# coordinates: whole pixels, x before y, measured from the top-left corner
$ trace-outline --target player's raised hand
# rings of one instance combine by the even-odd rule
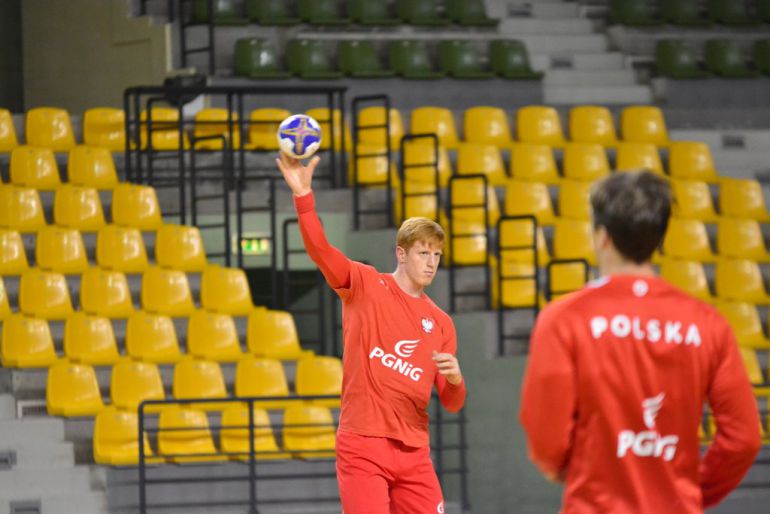
[[[459,385],[462,381],[462,374],[459,365],[459,363],[455,356],[449,353],[440,353],[434,350],[432,358],[436,365],[439,373],[445,377],[450,384],[455,385]]]
[[[320,160],[318,156],[313,157],[307,165],[303,165],[301,161],[281,152],[280,157],[276,159],[277,165],[283,175],[286,182],[292,191],[297,196],[302,196],[312,192],[311,188],[312,176],[317,165]]]

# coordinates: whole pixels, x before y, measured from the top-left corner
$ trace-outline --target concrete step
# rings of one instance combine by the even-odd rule
[[[498,27],[498,32],[513,37],[518,37],[524,34],[558,34],[562,35],[571,34],[589,34],[593,33],[593,26],[590,20],[578,18],[537,18],[513,17],[502,20]]]
[[[640,86],[592,87],[549,86],[544,87],[544,100],[546,104],[564,104],[568,105],[589,103],[608,104],[642,104],[651,103],[652,95],[649,86]]]
[[[533,17],[538,18],[564,18],[571,17],[576,18],[578,15],[578,7],[577,3],[553,2],[538,2],[532,4],[531,11]]]
[[[581,70],[559,69],[552,69],[547,72],[544,79],[544,83],[545,87],[559,87],[563,86],[576,87],[588,87],[595,86],[600,87],[631,86],[636,85],[636,77],[634,71],[629,69],[611,70]]]
[[[31,441],[64,441],[64,425],[63,420],[56,418],[27,418],[22,420],[6,421],[0,422],[0,431],[3,443],[9,444],[24,443]]]
[[[16,452],[16,463],[13,469],[39,469],[43,467],[56,468],[72,468],[75,464],[73,449],[73,444],[70,442],[54,442],[32,441],[22,443],[10,444],[3,440],[0,443],[0,451],[10,450]]]
[[[706,142],[713,151],[724,146],[738,140],[742,141],[742,148],[746,150],[755,150],[759,151],[770,147],[770,130],[733,129],[717,130],[675,129],[668,131],[672,139],[698,141]]]
[[[16,406],[15,399],[12,395],[8,394],[2,394],[0,397],[0,421],[10,420],[14,420],[16,417]]]
[[[23,504],[31,506],[38,505],[42,514],[103,514],[107,512],[106,499],[104,493],[99,493],[91,492],[89,493],[47,495],[42,498],[32,495],[28,498],[9,501],[0,500],[0,512],[4,513],[9,512],[11,503],[14,503],[17,509]]]
[[[81,491],[90,491],[90,473],[88,467],[73,467],[64,469],[44,468],[39,468],[29,469],[14,469],[0,472],[0,499],[6,500],[17,499],[30,499],[41,496],[43,491],[48,495]]]
[[[760,171],[770,169],[770,162],[768,162],[766,150],[714,150],[712,147],[712,155],[715,166],[719,171]]]
[[[526,44],[528,51],[532,54],[544,53],[553,54],[558,53],[570,55],[585,53],[598,53],[608,50],[608,44],[607,39],[604,35],[598,34],[572,35],[541,34],[537,35],[523,35],[518,38]]]
[[[541,54],[534,54],[530,53],[530,61],[533,67],[538,70],[557,69],[585,70],[590,71],[613,70],[617,70],[626,68],[622,54],[614,52],[607,52],[574,54],[563,53]]]

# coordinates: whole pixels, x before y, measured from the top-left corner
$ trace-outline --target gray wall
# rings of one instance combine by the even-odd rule
[[[21,0],[1,0],[0,5],[0,45],[3,49],[0,53],[0,108],[5,108],[17,113],[23,110],[22,51],[21,14]]]

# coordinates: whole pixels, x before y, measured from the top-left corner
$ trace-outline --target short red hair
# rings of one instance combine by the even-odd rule
[[[433,220],[423,217],[412,217],[404,221],[398,230],[396,244],[405,250],[409,250],[416,242],[421,241],[428,243],[435,242],[443,248],[445,237],[445,233],[441,226]]]

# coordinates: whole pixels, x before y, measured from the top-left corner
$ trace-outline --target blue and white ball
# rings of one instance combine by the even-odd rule
[[[277,133],[277,137],[280,150],[291,157],[298,159],[304,159],[310,157],[319,149],[321,142],[321,128],[318,122],[311,117],[303,114],[296,114],[285,119],[280,125]]]

